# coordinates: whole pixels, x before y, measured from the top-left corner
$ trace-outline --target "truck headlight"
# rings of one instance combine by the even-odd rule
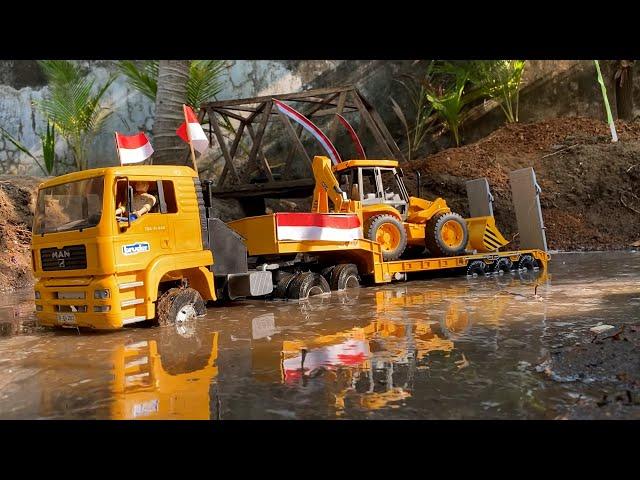
[[[98,305],[93,307],[93,311],[97,313],[105,313],[110,311],[111,306],[109,305]]]
[[[40,291],[36,290],[34,295],[36,300],[37,300],[41,299],[41,295]]]
[[[94,291],[94,299],[98,299],[102,300],[106,299],[110,297],[110,293],[109,289],[100,289]]]
[[[39,312],[42,311],[43,311],[43,306],[41,305],[36,305],[35,308],[35,310]]]

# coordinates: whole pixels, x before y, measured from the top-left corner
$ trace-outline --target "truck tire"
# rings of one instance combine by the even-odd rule
[[[397,260],[403,253],[407,245],[407,234],[401,221],[393,215],[385,214],[380,214],[372,217],[368,222],[368,226],[366,230],[366,238],[374,242],[380,243],[382,247],[382,254],[385,261]]]
[[[525,254],[520,257],[517,263],[517,269],[521,271],[522,270],[534,270],[537,265],[535,260],[533,256],[529,254]]]
[[[342,291],[348,288],[356,288],[360,286],[360,281],[357,266],[353,264],[338,264],[331,272],[329,283],[331,290]]]
[[[172,288],[163,294],[158,300],[156,306],[156,321],[160,326],[171,325],[181,322],[185,322],[206,315],[206,307],[204,301],[199,292],[191,288]]]
[[[497,274],[510,273],[512,266],[512,261],[506,257],[502,257],[495,261],[492,268],[492,273]]]
[[[425,243],[426,247],[433,256],[453,256],[461,254],[465,251],[469,236],[467,226],[464,220],[458,213],[449,213],[436,215],[429,220],[425,226]]]
[[[295,278],[296,274],[286,272],[281,274],[279,279],[274,290],[273,294],[275,298],[280,298],[285,299],[286,297],[288,288],[293,279]]]
[[[486,264],[481,260],[472,260],[468,265],[466,272],[467,276],[484,276],[487,271]]]
[[[310,296],[322,294],[330,292],[330,288],[328,283],[324,277],[317,273],[311,272],[302,272],[295,277],[291,282],[287,290],[287,298],[297,300],[301,300],[306,299]]]

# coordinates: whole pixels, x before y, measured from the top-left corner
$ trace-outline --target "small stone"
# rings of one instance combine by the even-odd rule
[[[615,328],[614,326],[605,324],[601,324],[590,328],[590,331],[594,333],[599,334],[604,332]]]

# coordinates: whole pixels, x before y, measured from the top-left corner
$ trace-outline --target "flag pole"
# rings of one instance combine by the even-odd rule
[[[191,108],[184,104],[183,105],[183,113],[185,118],[186,134],[189,141],[190,150],[194,169],[199,176],[198,168],[197,167],[195,153],[193,145],[191,140],[191,136],[189,130],[189,120],[187,114],[187,108]]]
[[[121,159],[120,154],[117,137],[117,132],[114,132],[114,138],[116,149],[117,154],[120,165],[121,166],[122,166],[122,162]]]

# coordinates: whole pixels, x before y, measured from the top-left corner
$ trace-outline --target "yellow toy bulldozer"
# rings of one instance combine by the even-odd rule
[[[315,156],[312,165],[316,184],[311,212],[320,213],[329,213],[329,199],[334,207],[332,211],[357,213],[361,219],[364,237],[381,244],[384,260],[396,260],[404,253],[407,246],[425,247],[433,257],[461,255],[467,249],[483,252],[493,251],[509,243],[496,228],[493,217],[480,217],[466,220],[460,215],[451,211],[444,199],[440,198],[431,201],[409,195],[403,180],[402,170],[398,168],[398,162],[393,160],[348,160],[332,167],[329,157]]]

